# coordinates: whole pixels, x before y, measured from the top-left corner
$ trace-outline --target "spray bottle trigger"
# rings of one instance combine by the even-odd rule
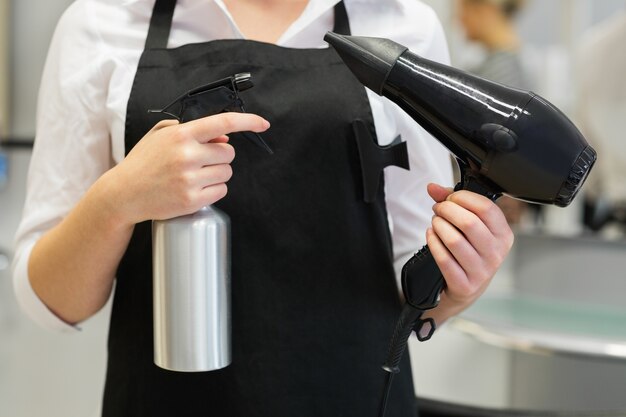
[[[186,92],[161,109],[150,109],[147,113],[162,113],[173,117],[182,123],[208,116],[225,112],[235,112],[246,113],[243,100],[238,93],[253,87],[250,73],[239,73],[195,88]],[[266,150],[269,154],[273,154],[272,150],[260,134],[252,132],[241,132],[243,137]]]

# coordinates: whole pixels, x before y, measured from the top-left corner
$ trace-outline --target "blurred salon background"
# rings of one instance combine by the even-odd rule
[[[416,389],[423,416],[626,416],[626,152],[626,0],[425,0],[438,14],[448,38],[453,65],[498,82],[532,90],[550,100],[573,119],[599,153],[599,160],[581,195],[569,208],[536,207],[505,199],[500,202],[517,234],[513,251],[484,297],[467,311],[438,330],[436,337],[426,343],[411,342],[411,351]],[[71,1],[0,0],[0,417],[77,417],[98,415],[104,376],[108,307],[83,325],[81,334],[53,334],[40,329],[19,312],[13,294],[10,270],[14,235],[21,213],[27,169],[35,130],[36,95],[49,41],[58,18]]]

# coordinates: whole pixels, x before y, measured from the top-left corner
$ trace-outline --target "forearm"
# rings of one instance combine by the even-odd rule
[[[63,320],[72,324],[85,320],[97,312],[106,302],[110,294],[118,264],[125,251],[133,231],[133,224],[123,221],[110,196],[111,190],[107,173],[91,187],[75,207],[62,222],[42,236],[33,248],[29,259],[28,268],[29,280],[34,291],[47,307]]]

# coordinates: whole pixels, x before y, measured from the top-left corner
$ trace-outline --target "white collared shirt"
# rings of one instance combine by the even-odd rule
[[[27,181],[27,193],[22,221],[17,231],[14,264],[14,287],[20,305],[35,321],[47,328],[70,331],[76,329],[57,318],[35,294],[29,282],[27,266],[32,248],[40,237],[64,218],[98,177],[124,158],[124,134],[126,107],[139,59],[143,49],[154,0],[77,0],[64,13],[53,36],[41,83],[37,113],[37,133]],[[451,166],[448,152],[394,104],[368,90],[379,143],[384,146],[400,134],[408,145],[411,170],[407,171],[394,167],[385,170],[386,194],[397,274],[406,260],[425,243],[425,231],[432,217],[432,201],[425,191],[429,181],[452,186]],[[353,35],[390,38],[408,47],[414,52],[432,60],[449,63],[448,51],[443,31],[434,12],[418,0],[345,0]],[[244,38],[222,0],[179,0],[175,9],[168,47],[227,38]],[[323,35],[333,27],[335,0],[310,0],[302,15],[290,26],[277,42],[279,46],[295,48],[327,48]]]

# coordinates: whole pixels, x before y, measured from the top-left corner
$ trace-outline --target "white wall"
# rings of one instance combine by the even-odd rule
[[[7,108],[8,100],[8,45],[9,33],[8,29],[9,17],[9,0],[0,0],[0,138],[6,133],[6,128],[8,120]]]
[[[62,13],[72,1],[68,0],[0,0],[10,2],[10,78],[10,134],[16,137],[33,138],[35,131],[35,119],[36,100],[42,71],[50,40],[58,19]]]

